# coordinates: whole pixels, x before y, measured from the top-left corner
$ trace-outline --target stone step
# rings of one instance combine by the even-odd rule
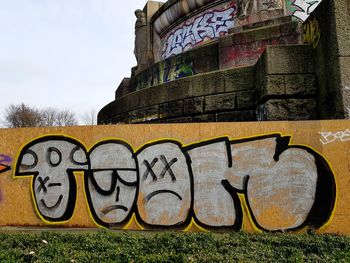
[[[230,34],[221,38],[219,42],[219,61],[220,69],[245,66],[255,64],[268,45],[280,45],[301,44],[303,43],[302,34],[302,26],[300,22],[294,21],[289,21],[285,22],[289,17],[278,20],[274,20],[262,22],[259,23],[259,27],[250,26],[246,26],[232,30]]]
[[[262,120],[275,120],[280,118],[284,114],[286,119],[311,119],[316,118],[317,114],[315,99],[316,93],[316,81],[314,73],[314,64],[312,56],[312,48],[308,45],[277,45],[273,46],[267,46],[266,50],[256,64],[244,67],[226,69],[197,74],[125,94],[103,108],[99,113],[98,119],[103,120],[103,124],[112,123],[174,122],[211,121],[243,121],[254,120],[254,116],[258,116]],[[279,114],[279,109],[283,109],[283,114]],[[303,109],[307,109],[308,114],[304,113]]]
[[[130,80],[130,86],[125,86],[122,82],[121,86],[123,90],[116,92],[116,98],[127,93],[158,85],[164,83],[170,82],[182,77],[224,69],[253,65],[255,64],[268,45],[302,44],[301,23],[292,21],[290,17],[284,18],[274,19],[235,29],[228,35],[217,40],[164,60],[155,64],[134,76]]]
[[[147,111],[152,112],[155,105],[158,108],[161,103],[167,107],[166,111],[170,112],[179,107],[183,108],[186,103],[188,106],[188,113],[196,110],[191,110],[192,105],[200,103],[204,103],[204,98],[214,94],[213,98],[207,98],[207,103],[217,104],[218,101],[223,100],[228,97],[236,97],[238,93],[243,96],[254,96],[251,93],[254,88],[255,82],[255,70],[253,65],[246,67],[212,71],[210,72],[198,74],[147,88],[128,93],[118,98],[114,101],[104,107],[99,113],[99,119],[109,120],[115,115],[120,115],[127,112],[131,112],[137,110],[137,114],[141,114],[140,109],[147,115]],[[236,98],[232,103],[236,104]],[[214,106],[208,106],[206,107],[213,108]],[[238,104],[244,104],[242,101]]]
[[[283,15],[279,17],[266,20],[260,21],[253,23],[249,23],[241,26],[237,26],[233,28],[229,29],[228,33],[230,34],[234,33],[235,34],[248,30],[254,29],[262,27],[276,25],[292,22],[293,20],[292,16],[285,16]]]

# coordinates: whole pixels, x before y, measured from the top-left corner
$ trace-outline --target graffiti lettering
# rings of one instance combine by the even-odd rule
[[[295,0],[293,4],[292,5],[299,8],[299,10],[294,11],[293,16],[296,17],[304,22],[321,2],[321,0]]]
[[[244,215],[243,205],[248,208],[249,217],[254,225],[263,231],[290,231],[306,227],[317,229],[328,221],[333,210],[335,199],[335,183],[332,171],[323,157],[306,146],[289,145],[290,137],[283,137],[279,133],[245,139],[231,140],[226,137],[206,141],[185,146],[174,140],[161,140],[146,144],[136,151],[126,142],[119,140],[108,140],[97,143],[89,151],[75,139],[62,136],[48,136],[32,141],[21,150],[16,166],[16,177],[32,175],[32,186],[33,200],[41,218],[49,223],[65,222],[71,218],[75,206],[76,192],[75,171],[83,171],[86,196],[92,217],[97,224],[106,227],[123,227],[129,222],[134,214],[137,221],[146,228],[162,228],[167,227],[184,229],[192,220],[198,225],[207,229],[214,228],[241,229]]]
[[[233,19],[236,11],[236,7],[231,5],[230,7],[225,10],[219,11],[214,11],[206,13],[200,16],[195,18],[191,24],[185,24],[168,35],[166,39],[162,55],[164,59],[169,57],[173,55],[179,54],[200,43],[206,40],[209,40],[217,38],[228,33],[228,29],[233,27],[234,24]]]
[[[8,156],[3,154],[0,154],[0,173],[6,172],[7,171],[11,169],[11,167],[9,165],[12,161],[11,157]]]
[[[311,44],[314,49],[318,46],[321,36],[321,31],[318,20],[315,18],[313,18],[303,24],[303,33],[304,43],[306,43]]]
[[[319,133],[322,137],[320,140],[323,145],[331,143],[335,141],[342,141],[340,142],[349,141],[350,139],[350,130],[348,129],[344,130],[346,131],[341,131],[333,133],[334,132],[319,132]]]

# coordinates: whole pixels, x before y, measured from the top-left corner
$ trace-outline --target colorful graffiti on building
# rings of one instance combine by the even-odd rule
[[[12,162],[12,158],[4,154],[0,154],[0,173],[6,172],[7,171],[11,169],[10,164]]]
[[[173,55],[179,54],[205,41],[215,39],[227,34],[229,29],[233,27],[234,23],[233,19],[236,14],[236,6],[233,4],[222,10],[216,10],[208,11],[186,22],[178,27],[170,33],[165,37],[165,42],[162,54],[163,60]]]
[[[135,81],[136,90],[140,90],[148,87],[157,85],[189,76],[196,74],[193,68],[193,61],[186,61],[178,62],[174,60],[170,59],[169,60],[165,60],[158,63],[153,69],[148,72],[150,74],[143,74],[141,78],[136,83]]]
[[[292,5],[298,9],[293,12],[293,16],[303,21],[307,21],[306,20],[321,2],[321,0],[295,0]]]
[[[315,16],[314,18],[310,19],[303,24],[303,35],[304,43],[307,43],[312,45],[313,49],[315,49],[318,45],[320,41],[321,37],[321,29],[318,21]]]
[[[172,64],[170,60],[166,60],[160,63],[160,80],[159,84],[173,80],[174,80],[189,76],[194,75],[193,65],[192,61],[185,63],[184,62],[173,65]]]
[[[290,137],[276,134],[230,140],[227,136],[183,146],[179,141],[169,139],[150,142],[135,150],[126,141],[110,139],[98,142],[89,150],[76,139],[60,135],[45,136],[29,142],[20,152],[16,165],[15,178],[31,177],[31,189],[34,205],[40,218],[47,223],[65,223],[70,220],[75,209],[77,198],[76,172],[83,172],[85,193],[90,212],[96,224],[105,227],[125,227],[133,216],[143,228],[153,229],[164,228],[184,229],[192,222],[205,229],[242,229],[242,220],[250,220],[259,229],[265,231],[291,231],[307,227],[317,230],[328,221],[334,208],[336,190],[334,176],[326,160],[310,147],[290,144]],[[249,213],[248,219],[243,216],[245,207]]]

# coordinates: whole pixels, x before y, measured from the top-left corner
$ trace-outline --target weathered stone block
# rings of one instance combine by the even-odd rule
[[[124,113],[119,115],[118,114],[118,119],[117,123],[129,123],[129,117],[128,113]]]
[[[159,105],[154,105],[146,108],[146,113],[144,117],[145,122],[146,121],[155,120],[153,119],[158,119],[159,117]]]
[[[316,85],[316,79],[314,75],[310,74],[299,74],[297,75],[285,75],[285,93],[288,95],[315,95],[316,93],[317,86]]]
[[[266,51],[266,72],[268,75],[281,74],[297,74],[304,73],[302,74],[310,73],[314,73],[314,66],[312,50],[310,46],[306,45],[284,45],[282,46],[267,46]]]
[[[224,77],[225,79],[225,92],[229,92],[234,91],[251,89],[254,87],[255,79],[254,68],[253,66],[251,67],[247,67],[234,69],[225,71]]]
[[[234,34],[230,34],[226,36],[223,36],[219,41],[219,45],[220,49],[222,47],[232,47],[230,46],[234,45]]]
[[[173,82],[169,82],[171,83],[163,83],[163,84],[139,91],[133,94],[131,94],[130,99],[129,98],[131,104],[127,104],[127,106],[135,105],[135,104],[132,99],[137,99],[138,102],[140,106],[145,106],[159,104],[165,101],[168,101],[168,92],[164,92],[172,89]],[[127,97],[128,96],[124,97],[123,98],[123,99]]]
[[[284,75],[270,75],[266,76],[266,81],[264,86],[262,87],[261,92],[261,98],[271,95],[280,95],[285,94],[285,82]]]
[[[168,119],[163,122],[167,123],[190,123],[192,119],[191,117],[182,117],[180,118]]]
[[[128,112],[128,115],[130,119],[141,118],[143,118],[146,114],[146,109],[144,108],[139,109],[133,110]]]
[[[224,92],[225,84],[223,73],[224,75],[224,73],[220,71],[216,71],[218,72],[211,73],[197,74],[196,76],[192,77],[192,90],[191,94],[194,96],[201,96],[209,94],[213,94],[217,93]]]
[[[188,115],[193,114],[202,113],[204,109],[204,97],[197,97],[195,98],[185,99],[184,102],[184,115]]]
[[[255,111],[253,110],[242,110],[240,111],[224,112],[216,114],[216,121],[220,122],[231,121],[256,121]]]
[[[146,108],[146,115],[152,115],[159,114],[159,105],[152,105],[154,106],[150,106]]]
[[[283,23],[280,25],[280,29],[281,35],[285,36],[286,35],[296,34],[300,34],[301,36],[302,26],[301,22],[297,21],[292,21],[294,22]]]
[[[159,114],[161,118],[172,117],[179,116],[183,114],[183,101],[181,100],[177,100],[179,101],[175,101],[167,103],[161,104],[159,107]]]
[[[134,110],[128,112],[128,123],[136,123],[143,122],[145,120],[146,112],[146,108],[143,108]]]
[[[265,104],[260,105],[257,109],[257,119],[260,121],[264,121],[269,120],[267,121],[278,120],[308,120],[317,119],[317,115],[316,100],[312,99],[285,99],[287,100],[279,99],[268,100]]]
[[[256,94],[254,90],[250,90],[252,91],[245,91],[237,92],[237,108],[241,109],[244,108],[251,108],[255,106],[256,98]]]
[[[224,94],[219,94],[208,96],[205,97],[205,111],[211,111],[232,110],[236,108],[236,93],[222,93]]]
[[[117,89],[115,93],[115,99],[116,99],[125,95],[130,92],[131,92],[130,82],[130,78],[124,78],[121,82]]]
[[[280,27],[278,26],[273,26],[275,27],[271,27],[270,30],[270,37],[271,39],[275,38],[279,38],[281,35]]]
[[[192,122],[215,122],[215,114],[204,114],[200,115],[197,115],[192,117]]]

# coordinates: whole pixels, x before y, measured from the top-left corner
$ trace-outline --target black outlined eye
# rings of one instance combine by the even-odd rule
[[[110,171],[100,171],[92,172],[89,177],[90,180],[92,184],[95,188],[98,193],[102,195],[109,195],[113,193],[116,187],[117,180],[118,174],[117,176],[117,171],[113,170],[114,171],[108,170]]]
[[[135,171],[118,171],[118,181],[119,181],[123,184],[129,186],[135,186],[137,183],[137,173],[136,175]]]
[[[46,156],[48,164],[52,167],[56,167],[61,163],[62,159],[62,155],[60,151],[55,147],[49,147],[47,151],[47,156]]]
[[[36,153],[33,151],[29,149],[28,149],[24,155],[21,161],[21,169],[28,170],[33,168],[37,165],[38,161],[38,157]]]
[[[88,163],[86,154],[84,150],[80,147],[77,146],[73,148],[70,154],[70,159],[73,164],[80,165],[86,165]]]

